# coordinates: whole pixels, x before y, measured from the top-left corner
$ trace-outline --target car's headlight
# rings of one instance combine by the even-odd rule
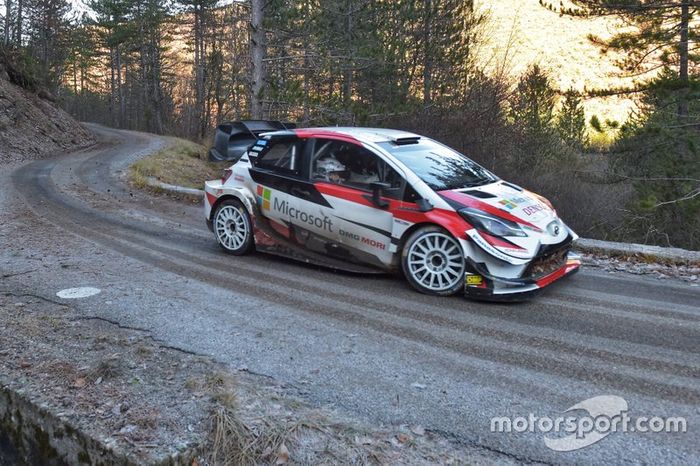
[[[463,218],[476,228],[483,230],[493,235],[501,237],[513,236],[520,237],[526,237],[527,235],[517,223],[504,219],[495,216],[473,208],[465,208],[457,211]]]

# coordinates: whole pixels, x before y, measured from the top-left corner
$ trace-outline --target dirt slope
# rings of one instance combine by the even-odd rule
[[[67,113],[59,108],[52,102],[16,85],[11,82],[4,64],[0,60],[0,162],[39,158],[78,149],[94,143],[94,136]]]

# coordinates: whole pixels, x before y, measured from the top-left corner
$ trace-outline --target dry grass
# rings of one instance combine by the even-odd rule
[[[380,429],[328,415],[297,400],[278,396],[267,388],[257,386],[251,391],[250,380],[236,378],[237,382],[226,372],[220,371],[201,379],[189,379],[186,384],[190,390],[211,396],[213,403],[209,441],[203,449],[203,462],[212,465],[303,464],[331,465],[338,464],[452,464],[465,462],[466,456],[443,439],[439,439],[431,433],[403,426],[396,428]],[[221,400],[238,399],[237,404],[227,404]],[[478,457],[474,457],[474,464],[483,464]]]
[[[231,375],[223,372],[217,372],[207,377],[204,387],[206,391],[210,392],[213,400],[220,404],[223,408],[231,410],[237,408],[237,398],[235,392],[235,381]]]
[[[206,180],[214,179],[220,176],[227,163],[213,163],[207,161],[207,151],[205,147],[183,139],[173,139],[172,144],[160,151],[131,165],[129,172],[131,183],[140,188],[150,188],[146,180],[151,176],[165,183],[191,188],[201,189]]]
[[[213,415],[214,432],[212,441],[211,464],[224,465],[245,465],[260,464],[261,462],[286,463],[289,457],[289,451],[287,445],[294,442],[295,432],[299,426],[295,424],[276,423],[272,425],[267,423],[252,428],[242,421],[234,410],[221,406]]]
[[[615,63],[618,57],[611,53],[602,53],[600,49],[586,38],[590,34],[605,38],[611,36],[620,26],[615,17],[591,18],[587,19],[560,15],[539,5],[539,0],[499,0],[495,1],[479,0],[475,3],[480,10],[488,13],[489,23],[485,32],[486,43],[478,52],[480,62],[493,72],[504,71],[514,76],[522,74],[531,63],[538,63],[551,74],[560,89],[565,90],[572,87],[579,91],[621,86],[631,84],[631,79],[622,77],[619,69]],[[618,97],[588,99],[585,103],[588,117],[595,114],[604,119],[622,121],[626,119],[633,104],[630,99]],[[552,0],[552,4],[558,6],[560,1]]]
[[[87,376],[89,380],[94,381],[98,379],[112,379],[118,377],[123,374],[124,368],[121,360],[118,355],[112,355],[102,360],[90,370]]]

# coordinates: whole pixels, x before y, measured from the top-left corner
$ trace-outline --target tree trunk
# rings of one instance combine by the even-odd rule
[[[114,104],[116,92],[116,72],[115,70],[116,66],[115,53],[113,48],[110,48],[110,84],[109,105],[111,125],[116,127],[118,124],[117,119],[115,116],[115,104]]]
[[[120,49],[119,44],[116,44],[115,50],[116,60],[116,77],[117,93],[119,102],[119,106],[118,123],[119,127],[123,126],[125,122],[125,116],[126,112],[125,107],[125,98],[123,89],[121,76],[122,72],[121,53]]]
[[[195,113],[194,132],[197,138],[201,137],[204,115],[204,88],[205,84],[204,69],[204,62],[205,58],[204,53],[204,21],[203,16],[204,14],[203,5],[196,3],[194,17],[195,55],[194,59],[195,63]]]
[[[23,17],[22,19],[23,11],[23,0],[18,0],[17,13],[16,24],[16,28],[15,32],[16,36],[15,42],[18,47],[22,45],[22,27]]]
[[[353,2],[350,0],[346,0],[346,17],[345,40],[348,50],[346,62],[343,72],[343,90],[342,95],[345,111],[348,111],[351,102],[353,82],[354,54],[353,39]]]
[[[680,31],[679,52],[679,81],[680,87],[678,95],[678,116],[679,120],[685,120],[688,116],[689,71],[689,18],[690,20],[689,6],[690,0],[682,0],[681,5]]]
[[[10,30],[12,21],[11,16],[12,18],[12,0],[5,0],[5,19],[4,42],[5,45],[9,45],[11,40]]]
[[[423,52],[424,56],[423,69],[423,97],[424,105],[427,106],[431,104],[432,88],[432,49],[431,38],[432,16],[432,0],[424,0],[424,13],[423,36]]]
[[[263,103],[263,98],[265,79],[264,59],[266,54],[266,37],[263,23],[264,13],[264,6],[265,0],[251,0],[250,44],[251,68],[251,117],[254,119],[263,119],[264,114]]]

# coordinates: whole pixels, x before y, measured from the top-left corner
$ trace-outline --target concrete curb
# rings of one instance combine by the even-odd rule
[[[575,242],[574,248],[579,251],[594,254],[600,254],[612,256],[634,256],[665,263],[670,263],[687,265],[694,264],[700,264],[700,251],[693,251],[676,248],[662,247],[630,243],[612,242],[585,238],[581,238]]]
[[[700,264],[700,251],[691,251],[678,248],[671,248],[630,243],[612,242],[585,238],[581,238],[576,241],[574,249],[581,252],[595,254],[613,256],[635,256],[653,261],[686,265],[695,264]],[[151,186],[177,194],[186,194],[196,196],[204,196],[204,190],[189,188],[164,183],[152,177],[147,177],[147,183]]]
[[[94,433],[89,433],[59,415],[47,404],[34,399],[26,392],[10,387],[8,381],[0,380],[0,464],[99,464],[107,466],[127,466],[143,464],[143,458],[131,456],[128,452],[114,446],[109,439],[96,437]],[[196,457],[195,450],[188,450],[178,454],[157,458],[150,458],[148,463],[156,466],[189,466]]]
[[[186,194],[196,196],[203,196],[205,191],[198,189],[185,187],[164,183],[153,177],[147,177],[146,181],[148,185],[154,187],[170,192],[177,194]]]

